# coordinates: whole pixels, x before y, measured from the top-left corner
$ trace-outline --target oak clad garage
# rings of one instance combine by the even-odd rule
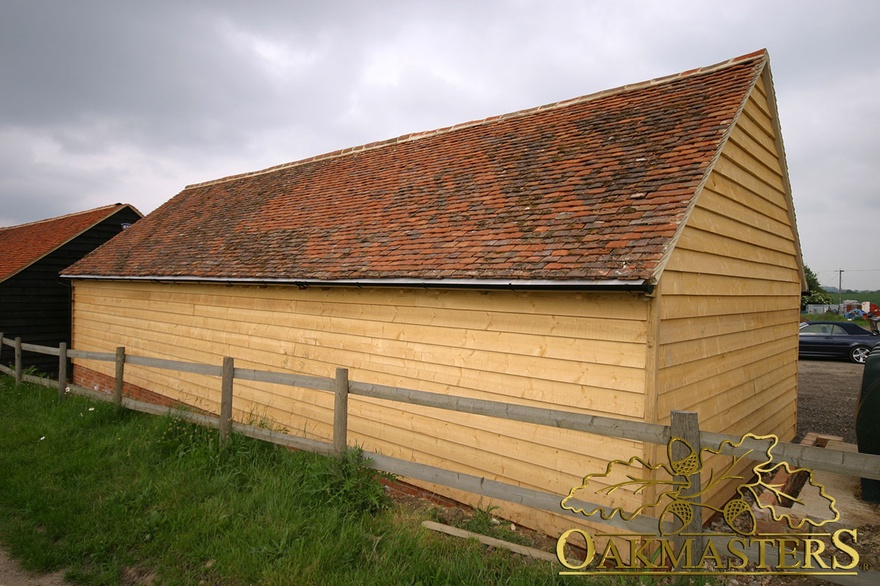
[[[760,51],[721,64],[519,112],[335,152],[255,172],[189,186],[130,230],[65,272],[74,285],[74,347],[102,351],[125,345],[129,353],[217,364],[223,356],[234,356],[240,366],[330,376],[338,365],[351,369],[351,379],[471,397],[665,423],[672,408],[698,411],[702,429],[731,433],[775,433],[785,441],[795,437],[799,293],[806,287],[767,53]],[[656,448],[625,440],[595,439],[553,429],[354,398],[349,419],[350,435],[366,449],[564,495],[589,469],[602,469],[611,458],[654,457]],[[263,384],[236,383],[236,417],[255,418],[306,436],[326,439],[330,436],[332,397]],[[219,391],[206,377],[162,373],[134,367],[125,371],[127,383],[211,411],[218,411]],[[97,387],[110,384],[112,365],[80,361],[75,364],[75,381]],[[505,515],[553,534],[558,527],[555,517],[505,503]],[[608,503],[635,508],[644,495],[619,492]],[[435,489],[467,502],[469,495]]]

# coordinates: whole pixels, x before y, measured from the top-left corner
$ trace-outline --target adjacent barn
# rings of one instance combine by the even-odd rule
[[[0,330],[6,338],[21,337],[23,342],[57,347],[63,342],[70,344],[71,313],[70,284],[59,277],[60,272],[121,232],[124,226],[132,224],[142,218],[140,212],[130,205],[119,203],[89,210],[21,225],[0,228]],[[26,352],[23,356],[23,366],[36,368],[40,372],[51,374],[57,373],[57,358]]]
[[[799,305],[805,281],[768,55],[763,50],[716,65],[522,111],[357,147],[188,187],[135,226],[66,271],[74,290],[74,347],[108,352],[121,345],[131,354],[219,364],[222,356],[234,356],[237,366],[332,377],[337,366],[349,367],[352,380],[649,422],[667,422],[672,409],[697,411],[704,429],[732,433],[776,433],[785,441],[795,436]],[[602,471],[610,458],[657,457],[658,447],[501,420],[352,398],[349,431],[364,449],[564,495],[588,472]],[[236,382],[236,415],[315,438],[331,438],[332,397],[317,392]],[[127,367],[127,383],[217,413],[220,393],[216,379]],[[552,534],[572,522],[502,502],[506,516]],[[75,380],[96,388],[111,387],[112,364],[77,361]],[[635,508],[645,496],[620,490],[607,504]],[[437,491],[472,504],[476,498],[433,486]]]

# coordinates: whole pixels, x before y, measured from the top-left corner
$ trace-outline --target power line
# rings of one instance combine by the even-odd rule
[[[880,272],[880,269],[837,269],[832,270],[815,271],[814,274],[829,273],[837,273],[841,270],[845,272]]]
[[[842,296],[844,289],[844,273],[863,273],[880,272],[880,269],[835,269],[833,270],[814,271],[814,274],[822,287],[823,288],[832,288],[837,290],[838,298],[838,302],[842,304]],[[837,283],[828,283],[829,277],[824,277],[820,278],[819,275],[829,273],[836,274],[837,279]]]

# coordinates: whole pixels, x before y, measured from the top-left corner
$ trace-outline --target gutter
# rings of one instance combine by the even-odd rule
[[[70,279],[120,281],[143,281],[157,283],[219,284],[229,285],[294,286],[303,289],[314,287],[330,287],[379,288],[383,287],[497,290],[613,291],[639,292],[649,294],[653,293],[656,285],[648,280],[637,281],[611,280],[594,281],[574,280],[557,281],[551,280],[460,279],[419,279],[405,278],[383,279],[341,279],[337,280],[299,279],[228,278],[183,276],[178,277],[158,276],[114,276],[75,274],[63,274],[63,278]]]

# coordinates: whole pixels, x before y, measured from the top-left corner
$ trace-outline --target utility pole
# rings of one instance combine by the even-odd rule
[[[843,269],[838,269],[839,277],[838,291],[839,295],[839,309],[840,315],[844,313],[843,309],[842,300],[842,275],[844,271]]]

